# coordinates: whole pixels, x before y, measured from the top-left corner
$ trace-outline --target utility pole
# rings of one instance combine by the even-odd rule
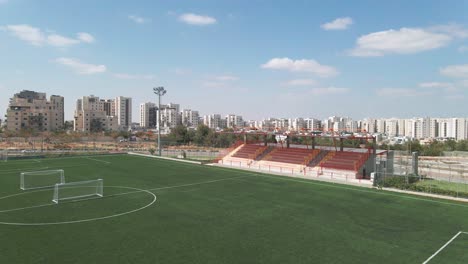
[[[163,88],[165,87],[159,86],[161,87],[157,87],[153,88],[153,92],[157,95],[158,95],[158,113],[157,117],[158,135],[158,155],[161,156],[161,140],[160,142],[161,134],[161,97],[166,94],[167,91]]]

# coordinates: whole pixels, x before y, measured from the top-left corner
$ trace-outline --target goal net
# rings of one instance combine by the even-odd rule
[[[6,162],[8,159],[8,151],[6,150],[0,150],[0,163],[1,161]]]
[[[80,181],[79,182],[61,183],[55,184],[53,198],[53,202],[58,203],[60,201],[74,199],[78,199],[95,196],[98,197],[103,197],[103,179],[96,179],[98,180]]]
[[[20,188],[23,190],[36,189],[40,188],[53,187],[58,183],[65,183],[64,170],[48,170],[38,171],[22,172],[20,175]]]

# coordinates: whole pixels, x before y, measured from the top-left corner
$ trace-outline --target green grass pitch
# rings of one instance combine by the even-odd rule
[[[0,165],[0,263],[240,263],[422,263],[459,231],[468,231],[468,204],[407,195],[365,188],[206,166],[127,155],[102,156],[31,160],[11,160]],[[19,189],[19,175],[21,171],[39,169],[64,169],[67,182],[104,178],[104,198],[79,201],[69,201],[54,205],[52,201],[53,189],[25,191]],[[430,263],[468,263],[468,235],[462,235],[433,259]]]

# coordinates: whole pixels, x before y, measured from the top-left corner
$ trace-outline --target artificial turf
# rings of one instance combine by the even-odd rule
[[[468,231],[468,204],[413,196],[365,188],[207,166],[126,155],[31,160],[12,160],[0,164],[0,223],[54,223],[80,221],[122,214],[124,215],[92,221],[55,225],[29,226],[0,224],[0,263],[422,263],[459,231]],[[104,198],[51,205],[52,190],[19,191],[19,171],[36,169],[64,169],[66,182],[104,178]],[[468,263],[466,251],[467,241],[465,236],[435,258],[429,263]],[[128,214],[123,214],[140,208],[144,209]],[[154,198],[151,192],[157,196],[156,202],[151,204]]]

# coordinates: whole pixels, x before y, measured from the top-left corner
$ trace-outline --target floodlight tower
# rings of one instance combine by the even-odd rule
[[[161,156],[161,140],[160,142],[161,134],[161,97],[166,94],[167,91],[163,88],[165,87],[159,86],[161,87],[157,87],[153,88],[153,92],[157,95],[158,95],[158,113],[157,117],[158,135],[158,155]]]

